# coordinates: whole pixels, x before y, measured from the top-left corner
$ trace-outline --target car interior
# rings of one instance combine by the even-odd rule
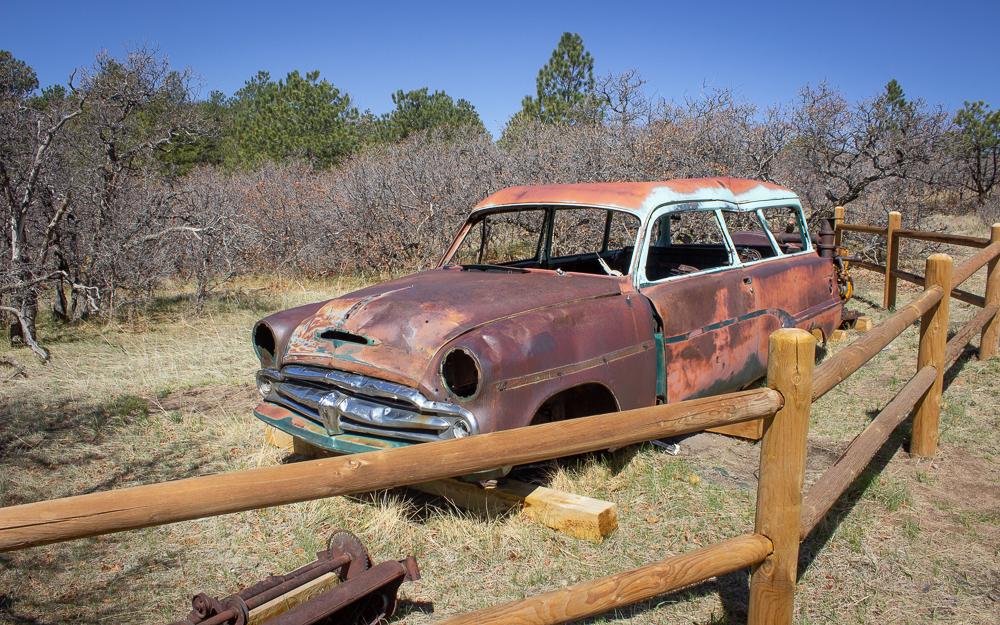
[[[536,268],[576,273],[620,276],[629,273],[639,221],[635,216],[621,211],[584,207],[539,207],[487,214],[474,225],[450,261],[469,270],[511,270]],[[653,281],[728,266],[733,263],[719,220],[713,210],[684,210],[661,214],[651,230],[645,268],[646,279]],[[751,211],[721,211],[740,262],[746,263],[800,251],[804,246],[798,209],[778,208],[770,215]],[[772,233],[777,249],[765,228]]]

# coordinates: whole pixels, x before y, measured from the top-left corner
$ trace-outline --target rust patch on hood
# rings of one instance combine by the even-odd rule
[[[290,338],[283,362],[300,362],[366,373],[378,371],[380,377],[411,385],[422,379],[432,358],[446,344],[465,333],[495,321],[537,310],[582,300],[621,295],[622,285],[613,278],[580,274],[559,275],[552,271],[536,270],[514,273],[470,271],[449,267],[423,272],[363,289],[329,301],[299,325]],[[371,344],[332,341],[321,336],[330,328],[371,339]]]

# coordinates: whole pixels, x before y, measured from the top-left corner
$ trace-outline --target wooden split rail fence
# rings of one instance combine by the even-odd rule
[[[766,388],[433,443],[167,482],[0,508],[0,552],[73,539],[332,496],[366,492],[468,474],[502,464],[516,465],[701,431],[709,428],[764,419],[754,532],[634,569],[445,620],[446,625],[539,625],[571,622],[613,610],[751,566],[749,621],[752,625],[783,625],[792,623],[799,545],[820,522],[903,421],[913,413],[910,453],[922,457],[933,456],[937,447],[943,373],[980,331],[980,358],[996,354],[1000,297],[1000,225],[993,225],[991,241],[976,254],[953,269],[951,257],[937,253],[927,260],[923,292],[855,341],[815,367],[815,338],[805,330],[783,329],[771,335]],[[913,376],[859,436],[852,441],[840,459],[803,494],[806,445],[811,404],[857,370],[919,319],[920,325],[918,364]],[[949,296],[960,284],[986,264],[989,269],[982,311],[948,341]]]
[[[901,280],[922,286],[925,280],[923,276],[908,272],[899,269],[900,242],[904,239],[909,239],[976,248],[986,248],[1000,240],[995,226],[989,238],[905,229],[901,228],[901,213],[893,211],[888,214],[887,225],[883,227],[863,224],[851,224],[846,222],[846,209],[842,207],[835,207],[835,243],[839,249],[842,245],[844,232],[863,233],[884,237],[886,241],[885,253],[886,265],[858,259],[851,260],[851,264],[860,268],[884,274],[883,299],[883,308],[892,309],[896,306],[898,281]],[[986,304],[985,298],[955,287],[951,294],[952,298],[983,308]],[[982,251],[978,253],[988,257],[990,252]]]

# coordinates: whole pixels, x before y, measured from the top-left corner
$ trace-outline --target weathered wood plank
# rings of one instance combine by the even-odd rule
[[[565,534],[594,542],[601,542],[618,528],[616,504],[610,502],[506,478],[497,488],[484,489],[478,485],[457,480],[443,480],[414,485],[413,489],[446,499],[459,508],[490,515],[500,514],[519,507],[521,514],[545,526]]]
[[[287,452],[294,452],[294,438],[290,435],[269,425],[264,425],[264,436],[265,442],[272,446]]]
[[[763,436],[764,426],[764,419],[754,420],[736,424],[732,424],[708,429],[707,431],[720,434],[751,440],[759,440]]]
[[[247,625],[261,625],[266,621],[295,607],[335,586],[340,583],[340,576],[335,572],[329,572],[314,579],[250,611],[247,620]]]

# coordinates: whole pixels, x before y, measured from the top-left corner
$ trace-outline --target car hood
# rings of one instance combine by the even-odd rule
[[[282,361],[316,365],[352,371],[415,386],[423,379],[435,354],[455,338],[494,321],[574,301],[620,295],[625,281],[608,277],[538,270],[518,271],[479,271],[448,267],[423,272],[373,286],[330,300],[300,324],[292,334]]]

